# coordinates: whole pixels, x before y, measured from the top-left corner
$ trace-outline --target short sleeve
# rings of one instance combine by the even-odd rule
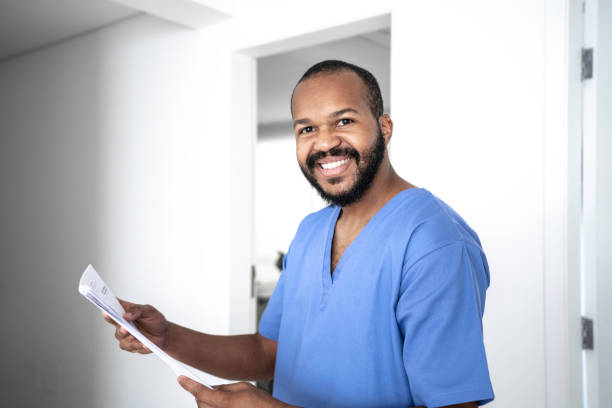
[[[279,332],[282,315],[284,291],[284,283],[286,275],[286,267],[289,254],[288,252],[283,259],[283,271],[280,276],[277,284],[262,315],[260,322],[258,331],[261,335],[274,341],[278,341]]]
[[[457,241],[429,252],[404,270],[396,314],[397,320],[404,338],[403,351],[403,360],[415,404],[430,407],[438,407],[466,402],[477,401],[482,405],[494,399],[483,341],[482,316],[484,311],[485,295],[489,280],[487,260],[479,247],[461,241]]]

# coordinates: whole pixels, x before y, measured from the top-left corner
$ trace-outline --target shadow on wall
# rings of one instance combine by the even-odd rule
[[[88,44],[82,41],[75,41],[2,62],[0,66],[0,120],[2,124],[0,156],[0,185],[3,189],[0,204],[0,270],[2,274],[0,289],[0,309],[2,325],[2,346],[0,352],[4,375],[0,387],[3,406],[20,407],[81,407],[97,393],[94,377],[99,370],[98,350],[101,339],[98,325],[92,324],[92,310],[84,306],[76,289],[79,273],[87,264],[100,259],[99,233],[101,164],[99,154],[102,142],[100,103],[101,83],[96,79],[102,63]]]
[[[177,237],[185,224],[201,235],[200,220],[194,220],[195,211],[174,207],[186,203],[205,213],[203,204],[187,194],[200,191],[187,175],[201,173],[187,165],[176,170],[175,160],[182,165],[188,160],[171,142],[181,143],[180,148],[192,148],[190,137],[202,138],[200,130],[185,131],[190,116],[180,116],[191,99],[188,90],[195,87],[192,76],[177,83],[177,72],[182,72],[192,57],[190,40],[180,36],[187,31],[173,24],[141,15],[122,23],[0,63],[0,121],[2,125],[0,155],[0,218],[0,296],[3,334],[0,354],[4,375],[0,387],[2,406],[19,407],[182,407],[193,406],[193,398],[178,386],[172,372],[158,359],[127,354],[118,350],[111,327],[104,323],[98,311],[77,293],[77,283],[86,265],[92,263],[117,294],[138,302],[161,302],[160,292],[174,299],[161,307],[171,319],[177,292],[185,299],[195,299],[188,286],[195,292],[205,286],[196,280],[204,268],[167,260],[196,258],[193,252],[208,260],[207,248],[199,243],[187,256],[175,249],[186,247]],[[184,308],[201,318],[207,315],[193,301]],[[141,385],[136,393],[133,378]],[[176,186],[179,181],[185,184],[184,190]],[[173,213],[183,217],[177,223]],[[213,244],[210,251],[220,252]],[[212,295],[206,301],[218,301]]]

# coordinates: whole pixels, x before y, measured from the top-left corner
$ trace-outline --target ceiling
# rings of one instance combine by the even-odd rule
[[[138,14],[138,12],[132,9],[107,0],[3,0],[0,4],[0,60],[32,50],[112,23]]]
[[[370,70],[379,81],[386,109],[388,107],[389,93],[390,29],[386,29],[263,58],[258,60],[258,117],[260,125],[290,121],[289,98],[296,81],[309,66],[324,59],[341,59],[358,65]],[[1,0],[0,5],[0,61],[116,22],[136,15],[142,12],[108,0]]]

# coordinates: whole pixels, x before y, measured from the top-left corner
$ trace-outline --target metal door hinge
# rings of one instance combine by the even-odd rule
[[[588,318],[582,317],[582,349],[587,350],[593,350],[594,348],[593,320]]]
[[[251,277],[250,294],[251,298],[254,298],[255,297],[256,283],[256,270],[255,265],[251,265]]]
[[[582,48],[581,65],[581,78],[583,81],[587,79],[591,79],[593,75],[593,48]]]

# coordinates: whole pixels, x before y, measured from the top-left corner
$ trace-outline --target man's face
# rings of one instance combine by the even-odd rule
[[[359,200],[371,184],[385,156],[386,143],[377,120],[372,114],[366,97],[367,91],[361,79],[352,71],[342,71],[331,74],[320,74],[306,80],[298,85],[293,96],[292,107],[297,157],[302,172],[312,185],[328,203],[345,206]]]

